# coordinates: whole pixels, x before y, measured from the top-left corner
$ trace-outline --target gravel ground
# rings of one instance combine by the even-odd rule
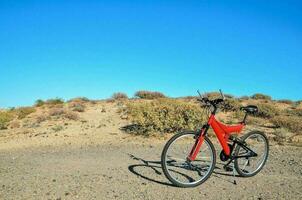
[[[232,173],[223,171],[221,162],[217,159],[217,168],[210,179],[200,186],[193,188],[178,188],[171,185],[162,172],[160,164],[160,155],[165,141],[154,143],[148,141],[144,144],[136,143],[121,143],[117,144],[111,143],[78,146],[66,145],[59,147],[39,147],[14,150],[0,150],[0,199],[117,199],[199,199],[203,198],[212,199],[302,199],[302,147],[281,146],[275,145],[270,147],[270,154],[267,164],[259,174],[251,178],[236,177],[238,185],[233,184]]]

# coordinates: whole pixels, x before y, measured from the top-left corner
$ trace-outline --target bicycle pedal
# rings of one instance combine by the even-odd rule
[[[233,167],[228,165],[229,166],[225,166],[223,167],[225,171],[229,172],[233,171]]]

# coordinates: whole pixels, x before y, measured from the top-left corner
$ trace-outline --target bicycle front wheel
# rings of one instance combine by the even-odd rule
[[[177,186],[182,187],[194,187],[201,184],[209,178],[215,167],[216,159],[216,155],[214,147],[210,140],[205,136],[203,143],[197,156],[194,161],[188,161],[187,157],[189,156],[190,152],[196,141],[195,137],[196,133],[194,132],[183,132],[175,135],[168,141],[163,150],[161,158],[161,162],[163,171],[165,175],[171,182]]]

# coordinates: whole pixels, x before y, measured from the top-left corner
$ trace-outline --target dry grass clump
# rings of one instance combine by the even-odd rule
[[[131,121],[135,124],[139,126],[139,129],[135,131],[140,134],[147,134],[151,132],[172,132],[179,131],[183,129],[189,129],[193,130],[200,126],[205,121],[205,117],[200,106],[190,103],[185,103],[181,101],[173,99],[159,99],[149,102],[145,102],[127,103],[126,111]]]
[[[64,104],[64,100],[60,98],[55,98],[53,99],[49,99],[45,101],[45,104],[51,106],[57,105]]]
[[[39,123],[46,121],[49,117],[50,116],[43,115],[40,115],[36,116],[36,122]]]
[[[57,125],[51,128],[54,132],[58,132],[64,129],[63,126],[59,125]]]
[[[29,115],[30,114],[36,111],[36,109],[32,107],[22,107],[15,109],[10,112],[14,112],[16,115],[18,119],[23,119]]]
[[[67,102],[90,102],[91,100],[86,97],[77,97],[75,98],[71,99]]]
[[[284,128],[292,132],[297,134],[298,133],[302,134],[302,128],[301,117],[293,116],[279,116],[272,118],[271,121],[276,126]]]
[[[259,93],[257,93],[251,96],[252,99],[261,100],[272,100],[272,98],[268,95],[263,94]]]
[[[210,100],[219,98],[223,98],[221,96],[221,93],[219,92],[207,92],[209,93],[205,93],[205,94]],[[224,94],[225,97],[230,99],[234,98],[234,96],[229,94]]]
[[[51,117],[53,116],[58,117],[62,117],[68,119],[74,120],[78,120],[79,118],[78,114],[72,111],[69,111],[65,109],[61,108],[51,108],[48,113],[48,116]]]
[[[250,98],[251,97],[244,95],[246,96],[242,96],[241,95],[240,100],[249,100]]]
[[[8,123],[13,120],[15,116],[14,115],[12,112],[8,111],[0,111],[0,130],[5,129],[7,129]]]
[[[302,109],[294,109],[292,110],[286,110],[287,114],[293,116],[297,116],[302,117]]]
[[[280,103],[289,104],[287,105],[292,105],[295,103],[291,100],[287,99],[281,99],[283,100],[279,100],[276,102]]]
[[[21,107],[19,108],[13,108],[9,110],[4,111],[0,111],[0,129],[7,129],[10,121],[11,122],[14,119],[23,119],[29,115],[30,114],[36,111],[35,108],[31,107]],[[14,124],[13,125],[14,127]]]
[[[62,108],[52,108],[48,111],[48,115],[51,116],[60,116],[64,114],[65,112],[66,111]]]
[[[112,96],[112,99],[117,100],[128,99],[128,98],[127,94],[120,92],[116,92],[118,93],[114,93]]]
[[[35,105],[33,106],[39,107],[43,106],[45,103],[43,100],[39,99],[35,101]]]
[[[77,102],[70,102],[68,105],[69,108],[73,111],[80,112],[84,112],[85,110],[85,105],[83,103],[79,102],[75,101]]]
[[[68,119],[76,121],[80,118],[79,117],[77,113],[70,111],[65,111],[64,115],[63,116]]]
[[[166,97],[163,93],[151,91],[138,91],[133,95],[136,97],[143,99],[153,99],[164,98]]]
[[[240,103],[238,99],[233,98],[229,98],[225,100],[221,108],[222,110],[222,111],[226,112],[235,111],[239,110],[242,105]]]
[[[254,115],[258,117],[270,119],[270,118],[275,117],[275,116],[280,114],[280,110],[275,106],[273,104],[265,103],[259,103],[257,104],[258,108],[258,112]]]

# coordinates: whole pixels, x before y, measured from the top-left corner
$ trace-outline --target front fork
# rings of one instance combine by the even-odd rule
[[[200,133],[195,135],[196,139],[194,144],[187,159],[188,162],[194,161],[196,158],[198,153],[199,153],[201,146],[202,145],[204,140],[204,136],[206,133],[208,129],[208,126],[207,125],[201,129]]]

